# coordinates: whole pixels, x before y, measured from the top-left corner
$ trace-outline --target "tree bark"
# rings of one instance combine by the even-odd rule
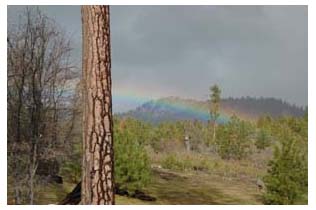
[[[114,163],[112,110],[111,79],[110,35],[109,6],[82,6],[83,42],[83,97],[84,101],[83,122],[83,157],[82,197],[81,204],[114,204]]]
[[[215,142],[216,138],[216,127],[217,123],[216,125],[216,120],[214,120],[213,125],[213,144]]]

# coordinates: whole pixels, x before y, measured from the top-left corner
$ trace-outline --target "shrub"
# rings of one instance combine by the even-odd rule
[[[142,136],[142,132],[139,132],[138,126],[133,125],[134,121],[127,121],[124,128],[115,127],[114,139],[115,139],[114,147],[115,151],[115,181],[121,186],[130,190],[133,190],[141,188],[147,184],[150,180],[150,164],[149,159],[144,146],[144,136]]]
[[[62,175],[64,175],[69,178],[72,183],[78,183],[81,179],[81,171],[82,173],[81,164],[77,162],[79,161],[68,161],[64,163],[62,168],[61,171]]]
[[[211,165],[212,163],[206,158],[202,156],[196,154],[178,153],[176,154],[169,154],[163,159],[161,164],[163,168],[180,171],[190,171],[188,170],[195,171],[204,171],[208,170],[212,167]]]
[[[78,183],[81,179],[82,170],[81,166],[82,160],[82,151],[81,142],[75,142],[71,145],[72,154],[68,154],[65,158],[65,159],[61,166],[61,175],[66,178],[64,179],[68,179],[73,183]]]
[[[292,130],[288,127],[281,126],[281,130],[279,132],[279,137],[280,145],[276,147],[273,159],[269,163],[269,167],[268,174],[264,177],[264,181],[267,189],[264,195],[264,202],[267,204],[293,204],[306,203],[307,195],[308,182],[307,175],[308,177],[307,160],[307,141],[304,141],[301,136],[298,135]]]
[[[170,154],[165,157],[162,162],[162,167],[165,168],[175,170],[183,171],[191,169],[192,165],[191,161],[185,158],[180,158],[173,154]]]
[[[241,120],[234,116],[233,116],[229,122],[225,125],[219,126],[218,130],[218,134],[215,142],[217,149],[218,154],[224,159],[241,159],[246,157],[250,152],[251,140],[250,138],[253,130],[254,130],[251,124]]]
[[[256,140],[255,145],[259,150],[263,150],[268,147],[270,146],[271,141],[271,137],[269,133],[265,130],[264,129],[260,129],[258,133],[257,132],[257,136]]]

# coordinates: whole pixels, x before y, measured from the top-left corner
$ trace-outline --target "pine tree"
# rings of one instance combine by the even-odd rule
[[[133,119],[125,119],[120,122],[116,120],[114,129],[115,137],[115,176],[116,184],[121,188],[125,188],[129,190],[138,190],[148,184],[150,180],[150,162],[149,157],[145,149],[145,145],[148,138],[149,127],[140,121]],[[125,126],[122,127],[116,126],[123,121],[124,121]]]
[[[114,204],[114,163],[112,119],[111,75],[110,38],[109,6],[82,6],[83,42],[83,90],[84,108],[83,115],[84,119],[83,124],[83,159],[82,168],[83,172],[82,181],[82,204]]]
[[[211,91],[210,98],[210,103],[211,101],[210,108],[210,114],[211,120],[213,123],[213,142],[215,141],[216,137],[216,132],[217,120],[220,114],[219,113],[220,103],[220,99],[221,91],[217,84],[213,85],[215,86],[210,87],[210,93]]]

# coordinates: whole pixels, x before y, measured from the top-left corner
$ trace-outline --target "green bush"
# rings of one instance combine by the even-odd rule
[[[279,144],[275,149],[273,160],[269,162],[268,174],[263,178],[266,186],[266,191],[264,195],[264,202],[267,204],[298,204],[307,203],[308,177],[307,154],[307,136],[298,125],[306,126],[304,122],[298,123],[293,121],[292,119],[288,120],[283,119],[282,121],[278,121],[278,140]]]
[[[72,183],[78,183],[81,179],[81,171],[82,173],[81,164],[77,162],[79,161],[68,161],[64,163],[62,168],[61,169],[61,174],[64,176],[69,178]]]
[[[251,144],[251,135],[254,129],[251,124],[241,120],[234,116],[233,116],[230,121],[226,124],[218,127],[218,133],[215,142],[217,149],[218,154],[224,159],[240,159],[244,158],[251,152],[250,148]]]
[[[144,145],[145,138],[144,133],[140,132],[141,126],[137,121],[131,120],[125,120],[125,126],[122,128],[120,128],[117,123],[115,126],[114,141],[115,157],[115,181],[121,186],[130,190],[133,190],[141,188],[147,184],[150,180],[150,163],[149,158],[146,152]]]
[[[184,159],[182,157],[182,159],[173,154],[169,155],[168,155],[163,159],[162,163],[162,167],[165,168],[174,170],[183,171],[188,170],[192,168],[192,162],[190,160]]]
[[[81,141],[80,142],[78,141],[82,139],[77,139],[77,142],[74,142],[71,146],[70,144],[71,148],[72,154],[68,154],[65,158],[65,159],[61,166],[61,175],[73,183],[78,183],[81,179],[82,170],[81,166],[82,160],[82,148]]]
[[[210,169],[212,164],[208,159],[202,156],[195,154],[178,153],[176,154],[170,154],[165,156],[161,163],[162,167],[168,169],[180,171],[206,171]]]
[[[255,146],[260,150],[264,150],[266,148],[270,146],[271,142],[271,137],[269,133],[267,133],[269,132],[263,129],[260,129],[258,133],[257,132],[257,137],[255,142]]]

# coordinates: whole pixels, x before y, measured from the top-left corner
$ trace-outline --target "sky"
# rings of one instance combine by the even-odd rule
[[[149,100],[162,97],[175,96],[200,100],[207,100],[209,93],[209,87],[217,83],[222,90],[222,97],[240,97],[244,96],[261,97],[275,97],[300,106],[306,106],[308,97],[308,43],[307,6],[110,6],[111,36],[113,96],[113,106],[114,112],[122,112],[133,108]],[[40,6],[41,10],[49,17],[53,18],[60,27],[67,32],[72,41],[74,62],[81,68],[81,15],[79,6]],[[15,23],[24,6],[8,6],[8,23]]]

